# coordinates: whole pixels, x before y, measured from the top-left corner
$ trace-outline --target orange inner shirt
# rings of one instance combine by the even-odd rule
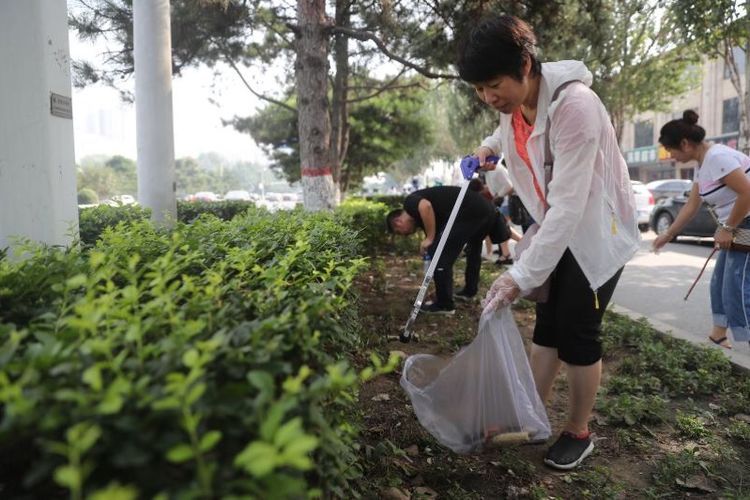
[[[515,145],[518,154],[524,162],[531,173],[536,193],[544,206],[547,207],[545,196],[541,189],[535,174],[528,155],[527,142],[535,127],[527,123],[521,112],[520,108],[513,111],[511,124],[512,124]]]
[[[519,155],[529,168],[532,169],[526,145],[528,140],[534,129],[533,125],[528,124],[522,114],[519,107],[512,113],[512,126],[516,149]]]

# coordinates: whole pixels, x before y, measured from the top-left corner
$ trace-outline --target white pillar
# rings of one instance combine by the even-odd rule
[[[139,202],[144,206],[152,209],[152,220],[169,225],[176,218],[175,176],[172,97],[170,0],[134,0],[133,6],[135,82],[138,191]]]
[[[71,96],[70,68],[66,0],[1,0],[0,5],[0,126],[0,248],[8,246],[16,236],[53,245],[68,245],[78,234],[78,218]]]

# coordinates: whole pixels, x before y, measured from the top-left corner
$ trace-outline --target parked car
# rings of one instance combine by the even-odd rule
[[[636,206],[636,212],[638,227],[641,232],[646,232],[649,228],[650,218],[655,204],[654,197],[648,189],[642,182],[636,181],[631,181],[632,188],[633,188]]]
[[[119,206],[137,204],[137,202],[132,195],[123,194],[125,195],[115,195],[101,203],[106,204],[112,206]]]
[[[231,201],[251,201],[251,197],[249,192],[245,190],[229,190],[224,197],[224,200]]]
[[[653,195],[657,203],[669,197],[678,197],[682,196],[684,192],[691,189],[692,181],[685,179],[663,179],[647,183],[646,186]]]
[[[679,196],[667,198],[656,205],[653,211],[650,224],[652,229],[658,234],[662,234],[667,231],[676,218],[678,213],[688,200],[684,193],[683,195]],[[696,215],[682,230],[679,234],[675,235],[675,239],[679,236],[708,237],[713,237],[717,227],[716,223],[708,210],[707,206],[704,202]]]
[[[199,201],[210,202],[219,201],[219,197],[215,193],[208,191],[198,192],[192,197],[192,201]]]

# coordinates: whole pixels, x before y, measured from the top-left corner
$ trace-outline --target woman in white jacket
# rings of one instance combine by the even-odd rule
[[[573,469],[594,449],[588,426],[601,376],[601,320],[623,267],[638,249],[639,236],[634,199],[627,169],[606,110],[596,94],[589,87],[593,76],[580,61],[563,61],[541,64],[536,57],[536,37],[528,24],[512,16],[485,17],[470,30],[460,47],[458,66],[460,77],[474,86],[481,100],[500,112],[500,127],[474,152],[486,170],[494,167],[484,162],[488,156],[503,153],[514,188],[539,228],[526,252],[492,286],[485,300],[485,312],[512,303],[518,296],[552,279],[548,301],[537,304],[531,363],[538,392],[546,402],[561,364],[566,363],[569,389],[569,416],[559,438],[548,450],[544,463],[559,469]],[[545,142],[548,138],[553,165],[545,177]]]

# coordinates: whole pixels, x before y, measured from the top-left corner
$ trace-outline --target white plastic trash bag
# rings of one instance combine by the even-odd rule
[[[484,314],[480,318],[478,334],[474,341],[451,358],[447,359],[425,354],[412,355],[406,360],[400,384],[408,393],[419,421],[439,442],[458,453],[466,453],[488,444],[504,444],[544,440],[550,436],[550,427],[543,403],[537,393],[521,337],[509,306],[495,312]]]

